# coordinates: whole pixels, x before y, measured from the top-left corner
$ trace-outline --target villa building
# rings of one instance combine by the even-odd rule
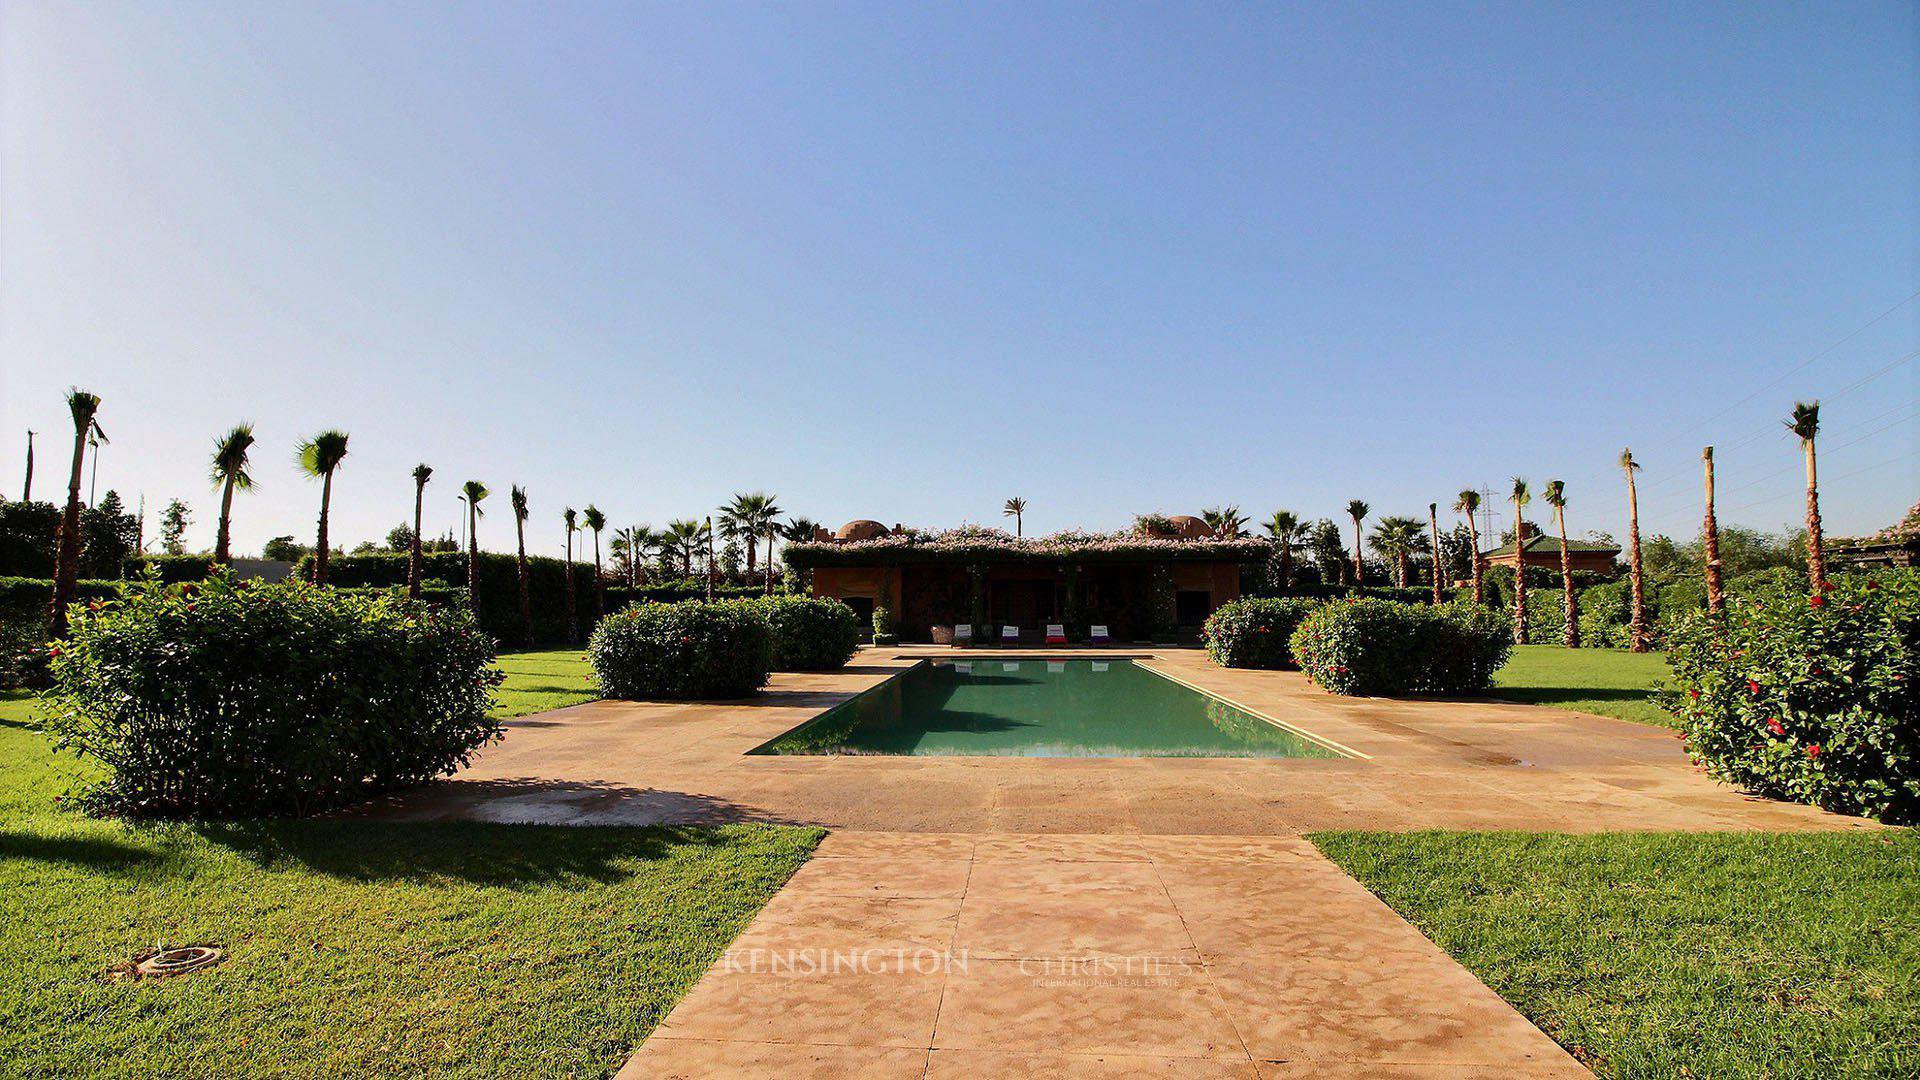
[[[894,613],[901,640],[946,642],[957,624],[973,625],[976,635],[999,638],[1005,626],[1018,627],[1021,642],[1041,642],[1048,623],[1064,624],[1071,639],[1082,640],[1093,625],[1105,625],[1114,641],[1192,637],[1213,609],[1240,596],[1242,568],[1264,563],[1272,549],[1264,539],[1216,539],[1204,523],[1183,514],[1150,531],[1108,534],[1068,533],[1020,539],[992,529],[966,528],[931,534],[863,519],[850,522],[833,534],[820,529],[813,542],[789,544],[784,553],[789,566],[811,571],[813,595],[841,599],[865,617],[882,603]]]
[[[1519,559],[1524,559],[1525,566],[1546,568],[1558,572],[1561,567],[1561,555],[1558,537],[1546,535],[1530,522],[1522,523],[1522,553],[1516,556],[1516,547],[1513,543],[1479,554],[1484,566],[1514,566]],[[1567,546],[1571,568],[1577,572],[1583,571],[1607,575],[1614,573],[1616,560],[1621,550],[1618,545],[1569,540]]]

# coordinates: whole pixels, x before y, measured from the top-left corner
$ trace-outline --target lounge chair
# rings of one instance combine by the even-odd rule
[[[1046,624],[1045,644],[1067,644],[1067,638],[1063,624]]]
[[[1001,632],[1001,641],[1004,643],[1019,643],[1020,631],[1018,626],[1009,624],[1003,626]]]
[[[971,645],[974,639],[972,624],[957,624],[953,630],[953,645]]]
[[[1108,626],[1104,624],[1095,624],[1090,627],[1089,642],[1093,644],[1111,644],[1112,640]]]

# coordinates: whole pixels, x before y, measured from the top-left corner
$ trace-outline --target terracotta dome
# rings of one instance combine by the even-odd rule
[[[1202,519],[1189,515],[1173,515],[1167,520],[1177,531],[1177,535],[1183,539],[1204,539],[1212,536],[1212,529]]]
[[[857,519],[842,526],[835,535],[837,539],[844,541],[862,541],[880,538],[889,535],[889,530],[879,522],[867,519]]]

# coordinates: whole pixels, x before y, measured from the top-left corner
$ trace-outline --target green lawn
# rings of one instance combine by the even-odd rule
[[[0,1059],[8,1076],[605,1076],[613,1070],[812,850],[818,830],[753,825],[718,828],[564,828],[475,824],[406,825],[340,821],[245,822],[137,827],[82,817],[55,804],[76,773],[31,725],[31,701],[7,694],[0,701],[0,945],[10,967],[0,986]],[[105,977],[116,962],[156,944],[218,943],[230,961],[207,972],[167,981],[115,982]],[[565,704],[564,667],[512,656],[503,712]]]
[[[1312,838],[1326,853],[1603,1076],[1822,1078],[1920,1076],[1920,834],[1905,830],[1870,834],[1699,834],[1327,833]]]
[[[1568,649],[1558,646],[1532,645],[1516,647],[1509,662],[1496,674],[1494,696],[1508,700],[1591,713],[1662,726],[1673,727],[1674,719],[1651,700],[1657,683],[1670,675],[1663,654],[1609,649]]]
[[[508,678],[500,690],[496,715],[507,717],[518,716],[597,700],[601,695],[595,685],[583,651],[576,649],[562,649],[501,654],[499,665]]]

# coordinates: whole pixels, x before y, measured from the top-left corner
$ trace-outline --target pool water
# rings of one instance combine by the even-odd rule
[[[752,751],[756,754],[1091,757],[1294,757],[1337,758],[1343,755],[1304,736],[1126,660],[1025,660],[929,660]]]

